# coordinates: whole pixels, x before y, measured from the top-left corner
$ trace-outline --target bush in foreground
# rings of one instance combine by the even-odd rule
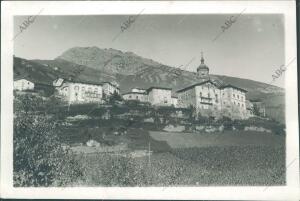
[[[36,108],[31,106],[37,105],[33,101],[38,99],[30,97],[24,97],[15,102],[14,127],[14,134],[13,138],[14,146],[13,160],[14,182],[14,186],[63,186],[72,184],[82,176],[81,167],[71,152],[67,148],[62,146],[58,139],[58,136],[60,132],[60,126],[52,116],[45,114],[38,114],[32,110]],[[24,113],[24,108],[26,109]]]

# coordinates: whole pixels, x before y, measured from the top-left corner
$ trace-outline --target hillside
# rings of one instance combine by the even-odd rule
[[[55,59],[63,59],[80,65],[84,65],[93,68],[97,70],[101,70],[112,74],[117,73],[128,75],[133,74],[142,69],[147,65],[152,66],[159,66],[160,64],[156,62],[149,59],[143,58],[131,52],[124,52],[110,48],[111,49],[101,49],[97,47],[75,47],[66,51]]]
[[[58,76],[61,77],[67,78],[71,77],[76,80],[91,81],[96,82],[109,81],[113,81],[115,80],[115,76],[106,72],[85,66],[74,63],[61,59],[56,59],[54,60],[34,60],[34,62],[38,64],[42,64],[43,66],[47,66],[47,69],[51,71],[55,71]]]
[[[21,75],[23,71],[30,74],[40,71],[44,76],[47,75],[50,80],[59,77],[74,77],[78,80],[95,81],[111,81],[116,80],[120,85],[121,93],[127,92],[133,87],[147,88],[151,86],[169,87],[173,89],[172,93],[176,96],[176,90],[181,89],[192,84],[203,81],[195,73],[181,70],[174,72],[174,68],[146,58],[141,57],[131,52],[124,52],[113,49],[101,49],[97,47],[75,47],[66,51],[54,60],[31,60],[33,61],[23,60],[32,65],[33,71],[28,71],[27,64],[21,65],[18,57],[14,59],[16,60],[14,67],[15,71],[15,77],[19,71]],[[264,83],[246,79],[220,75],[211,75],[211,79],[218,84],[231,84],[247,90],[247,99],[259,99],[266,103],[267,106],[270,110],[273,117],[284,122],[284,89]]]

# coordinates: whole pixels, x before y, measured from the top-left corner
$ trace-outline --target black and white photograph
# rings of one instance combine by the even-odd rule
[[[56,189],[63,188],[68,189],[69,197],[76,196],[76,188],[92,189],[102,187],[97,197],[114,198],[113,191],[105,195],[105,189],[120,188],[126,195],[126,189],[150,189],[154,187],[162,190],[150,197],[161,198],[159,192],[163,191],[180,193],[177,189],[206,188],[210,189],[227,187],[232,188],[243,187],[253,189],[260,186],[258,195],[267,198],[276,192],[273,188],[286,188],[281,195],[288,200],[299,197],[299,143],[297,93],[297,64],[295,24],[286,22],[294,22],[296,3],[292,1],[278,2],[264,2],[274,7],[261,7],[265,12],[256,12],[256,4],[252,1],[241,3],[219,2],[119,2],[120,7],[116,7],[116,2],[84,2],[70,3],[30,2],[6,4],[8,10],[17,8],[10,16],[10,23],[3,24],[12,31],[5,35],[8,46],[2,45],[4,59],[11,61],[1,68],[1,109],[1,135],[1,163],[9,161],[8,168],[2,169],[1,176],[6,175],[5,170],[10,170],[9,176],[2,177],[1,185],[8,187],[8,177],[10,190],[6,190],[8,197],[15,190]],[[12,144],[4,152],[3,143]],[[204,3],[201,9],[198,4]],[[6,46],[12,49],[5,51]]]

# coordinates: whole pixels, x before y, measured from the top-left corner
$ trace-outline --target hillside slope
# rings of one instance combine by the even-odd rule
[[[95,69],[104,71],[112,74],[116,73],[128,75],[133,74],[142,69],[147,65],[152,66],[159,66],[160,64],[156,62],[149,59],[143,58],[131,52],[124,52],[110,48],[111,49],[101,49],[97,47],[74,47],[66,51],[55,59],[63,59],[80,65],[84,65]]]

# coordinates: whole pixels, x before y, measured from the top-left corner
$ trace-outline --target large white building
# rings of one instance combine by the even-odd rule
[[[223,86],[219,87],[210,80],[208,80],[203,82],[192,85],[183,89],[177,91],[178,99],[178,106],[185,108],[192,106],[196,108],[196,111],[202,115],[209,115],[216,116],[221,113],[232,118],[246,118],[246,98],[245,96],[246,90],[230,85]]]
[[[98,102],[102,102],[103,92],[102,84],[87,82],[71,81],[60,78],[53,82],[53,84],[56,88],[58,96],[59,96],[64,100],[70,103],[81,103]]]

